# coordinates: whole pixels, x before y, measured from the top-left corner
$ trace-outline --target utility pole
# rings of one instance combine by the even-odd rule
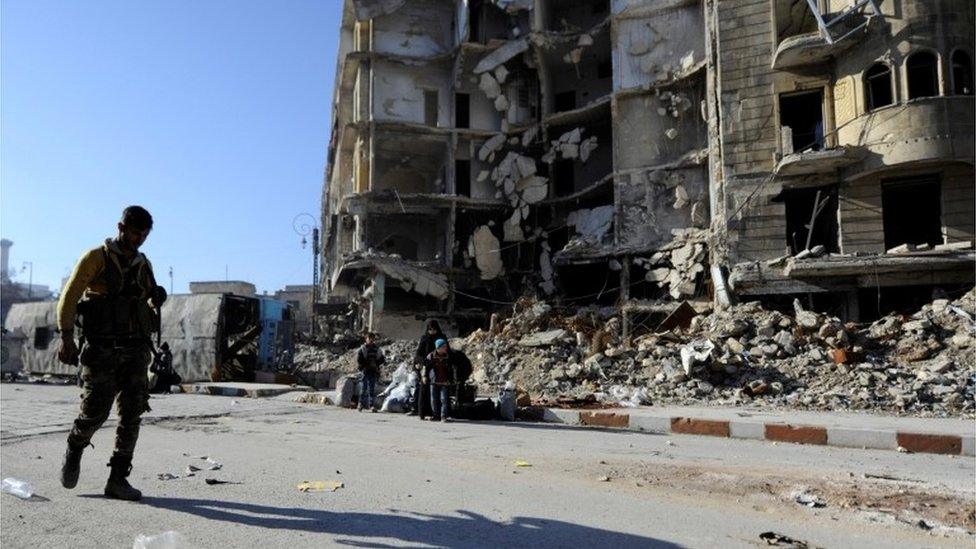
[[[170,295],[174,294],[173,293],[173,270],[172,266],[170,266],[168,271],[168,275],[170,280]]]
[[[308,243],[306,237],[311,234],[312,240],[312,248],[313,262],[311,299],[309,315],[310,323],[310,332],[313,336],[316,332],[316,327],[314,318],[315,314],[314,312],[317,292],[319,273],[319,265],[318,261],[319,253],[319,242],[320,234],[315,217],[308,213],[303,212],[296,215],[293,219],[293,229],[295,233],[302,237],[301,242],[303,250]]]

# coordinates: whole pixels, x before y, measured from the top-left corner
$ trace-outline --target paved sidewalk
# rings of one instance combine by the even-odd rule
[[[902,448],[911,452],[952,454],[972,456],[976,454],[976,421],[964,419],[899,417],[837,412],[777,411],[764,409],[670,406],[595,410],[576,410],[534,407],[519,410],[524,419],[555,423],[603,427],[664,434],[686,434],[846,447],[896,450]]]
[[[78,412],[80,400],[80,389],[72,385],[17,383],[2,383],[0,387],[0,440],[5,440],[54,432],[69,431]],[[283,413],[302,410],[301,405],[286,399],[235,398],[188,394],[171,394],[167,395],[152,395],[150,401],[151,411],[143,416],[144,423],[173,418],[190,417],[208,417],[232,414],[240,415]],[[114,408],[105,426],[114,426],[118,414]]]

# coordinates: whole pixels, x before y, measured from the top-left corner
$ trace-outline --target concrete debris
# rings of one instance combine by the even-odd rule
[[[579,36],[577,43],[577,45],[581,47],[586,47],[591,46],[595,43],[593,37],[589,34],[584,33]]]
[[[973,397],[976,379],[971,371],[972,323],[949,309],[954,306],[971,315],[976,313],[976,289],[954,302],[927,304],[912,316],[889,315],[871,324],[844,323],[827,315],[817,315],[818,324],[811,329],[800,325],[810,320],[764,309],[756,302],[734,305],[725,310],[695,316],[687,328],[675,327],[664,333],[649,333],[632,338],[627,346],[620,336],[618,314],[613,308],[587,307],[557,309],[541,301],[520,299],[510,317],[497,320],[492,334],[478,330],[460,344],[475,363],[473,380],[492,392],[510,381],[527,389],[534,401],[554,403],[567,398],[594,398],[600,402],[628,402],[641,390],[639,398],[682,405],[746,405],[818,410],[872,410],[924,416],[961,415],[972,418],[976,410]],[[828,351],[845,348],[850,362],[838,364],[828,358]],[[538,346],[515,345],[527,337]],[[564,330],[565,336],[539,335]]]
[[[673,128],[668,128],[665,132],[665,136],[669,139],[673,140],[677,137],[678,133],[677,129]]]
[[[481,280],[492,280],[503,274],[504,266],[501,257],[499,240],[494,235],[488,226],[484,225],[474,231],[468,245],[468,254],[475,259],[475,263],[480,272]]]
[[[478,175],[476,179],[477,183],[481,183],[485,181],[489,178],[490,172],[487,170],[481,170]]]
[[[509,102],[508,98],[504,95],[499,95],[495,98],[494,105],[495,109],[500,112],[506,112],[509,108]]]
[[[539,126],[533,126],[525,131],[522,136],[521,143],[523,147],[527,147],[534,142],[539,132]]]
[[[487,161],[488,157],[499,149],[506,141],[506,136],[503,134],[497,134],[485,141],[485,142],[479,150],[478,156],[481,161]]]
[[[628,51],[630,55],[637,56],[643,55],[649,52],[651,47],[649,40],[644,39],[640,39],[632,43]]]
[[[519,242],[525,240],[525,236],[521,226],[522,217],[520,209],[516,209],[510,217],[506,219],[503,225],[503,240],[506,242]]]
[[[501,97],[501,87],[496,79],[490,73],[485,73],[481,75],[479,82],[479,87],[484,94],[490,99],[496,99],[497,97]]]
[[[551,253],[548,249],[548,243],[543,242],[543,249],[539,256],[540,274],[542,281],[540,287],[546,295],[550,295],[555,292],[554,276],[554,272],[551,261]]]
[[[504,84],[509,74],[508,69],[504,65],[500,65],[495,69],[494,74],[495,80],[500,84]]]
[[[686,188],[682,185],[678,184],[674,189],[675,193],[675,201],[673,205],[673,209],[681,209],[688,205],[689,197]]]
[[[527,38],[520,38],[520,39],[508,41],[498,48],[481,59],[473,70],[474,74],[481,74],[492,70],[528,49],[529,44]]]
[[[581,142],[579,149],[579,154],[580,158],[583,162],[587,161],[591,153],[597,148],[598,144],[598,140],[597,136],[592,136]]]
[[[571,143],[565,143],[559,145],[559,152],[563,159],[576,159],[579,155],[579,145]]]
[[[564,329],[556,329],[547,331],[533,333],[523,337],[518,341],[518,345],[525,347],[548,347],[556,343],[569,337],[570,333]]]
[[[548,179],[540,176],[529,176],[522,179],[516,184],[516,188],[521,194],[522,201],[527,204],[535,204],[545,199],[548,195]]]

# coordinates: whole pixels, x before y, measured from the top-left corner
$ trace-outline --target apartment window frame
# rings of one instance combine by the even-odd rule
[[[960,48],[956,48],[950,54],[950,70],[952,77],[952,95],[974,95],[974,72],[973,57],[970,51]],[[959,73],[957,72],[957,68],[961,68],[964,72],[963,73],[964,80],[963,85],[968,84],[968,94],[964,89],[960,91]],[[957,60],[958,55],[965,56],[965,64]]]
[[[865,112],[871,112],[897,103],[895,94],[896,88],[893,67],[882,61],[878,61],[873,64],[864,72],[863,79],[864,90]],[[887,77],[887,87],[889,95],[889,102],[882,104],[878,104],[875,92],[876,89],[874,84],[886,75]],[[884,68],[874,74],[870,74],[878,68]],[[882,85],[878,83],[879,88]]]
[[[938,52],[934,50],[926,48],[920,48],[913,51],[905,57],[903,66],[905,85],[905,96],[907,100],[921,99],[931,97],[938,97],[942,95],[940,83],[940,73],[941,69],[940,56]],[[919,90],[915,90],[915,94],[913,94],[912,84],[914,80],[919,77],[918,72],[923,70],[923,66],[911,66],[913,59],[917,59],[931,56],[932,61],[931,68],[931,82],[933,86],[933,94],[924,94]]]

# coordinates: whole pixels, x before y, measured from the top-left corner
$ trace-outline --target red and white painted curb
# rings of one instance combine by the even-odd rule
[[[843,447],[894,450],[902,448],[910,452],[972,456],[976,455],[976,437],[947,434],[885,430],[873,428],[866,429],[742,420],[731,420],[630,414],[627,410],[597,411],[530,407],[520,409],[520,416],[526,420],[617,429],[660,434],[683,434]]]

